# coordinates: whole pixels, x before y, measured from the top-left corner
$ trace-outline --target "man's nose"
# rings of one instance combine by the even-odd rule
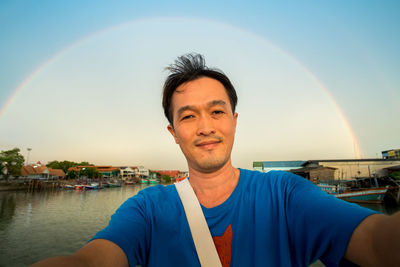
[[[197,135],[206,135],[215,134],[216,130],[215,132],[214,122],[213,119],[208,116],[201,116],[198,121],[198,124]]]

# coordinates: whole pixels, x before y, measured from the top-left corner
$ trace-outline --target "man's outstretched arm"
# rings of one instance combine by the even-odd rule
[[[400,266],[400,211],[390,216],[377,214],[369,216],[360,223],[353,233],[347,248],[345,256],[347,259],[361,266]]]
[[[50,258],[41,261],[31,266],[34,267],[40,267],[61,266],[59,267],[68,266],[80,267],[101,266],[115,266],[128,267],[128,261],[126,256],[122,249],[114,243],[104,239],[95,239],[83,247],[74,254],[70,256],[62,256]]]

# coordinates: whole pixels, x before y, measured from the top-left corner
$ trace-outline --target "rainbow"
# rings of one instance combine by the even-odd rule
[[[219,21],[206,20],[197,18],[177,17],[156,17],[154,18],[148,18],[128,21],[108,27],[99,31],[93,33],[69,45],[51,57],[25,78],[17,87],[6,101],[2,108],[0,106],[0,120],[2,116],[4,116],[9,106],[14,102],[17,97],[29,83],[37,77],[43,70],[72,49],[101,34],[121,28],[128,25],[159,20],[192,20],[200,22],[211,22],[213,23],[231,27],[237,30],[244,32],[262,40],[281,52],[292,60],[311,77],[326,94],[333,105],[352,140],[354,152],[356,158],[362,158],[361,148],[348,120],[330,92],[324,84],[305,66],[289,53],[265,38],[255,33],[230,24],[223,23]]]

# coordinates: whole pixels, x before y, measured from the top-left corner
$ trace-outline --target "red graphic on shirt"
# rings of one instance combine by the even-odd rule
[[[230,266],[231,258],[231,253],[232,233],[232,228],[230,223],[222,236],[216,236],[212,237],[222,265],[224,267],[228,267]]]

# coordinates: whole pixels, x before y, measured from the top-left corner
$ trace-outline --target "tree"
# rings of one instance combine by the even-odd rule
[[[23,156],[23,155],[20,154],[20,150],[19,148],[15,148],[10,150],[5,151],[1,151],[0,156],[0,168],[1,172],[4,178],[8,180],[9,176],[17,176],[21,175],[21,169],[23,166],[25,160]]]
[[[67,173],[69,168],[72,167],[78,166],[78,163],[73,162],[64,160],[65,161],[58,161],[54,160],[54,161],[49,162],[46,166],[53,169],[61,169],[65,172],[63,173]]]
[[[66,177],[69,179],[76,179],[78,176],[78,172],[73,170],[70,171],[66,173]]]
[[[82,161],[84,162],[77,163],[77,166],[94,166],[94,164],[90,164],[89,162]]]
[[[100,173],[96,168],[92,167],[85,167],[87,168],[83,168],[80,173],[81,175],[86,176],[86,177],[91,179],[94,178],[100,177]]]
[[[172,176],[166,175],[162,175],[161,179],[163,179],[161,180],[165,182],[163,183],[171,183],[172,178],[170,177]]]
[[[67,161],[68,160],[60,161],[55,160],[50,162],[45,166],[52,168],[53,169],[61,169],[65,172],[63,173],[67,173],[69,168],[71,167],[82,166],[94,166],[94,165],[87,162],[75,163],[77,162]]]

